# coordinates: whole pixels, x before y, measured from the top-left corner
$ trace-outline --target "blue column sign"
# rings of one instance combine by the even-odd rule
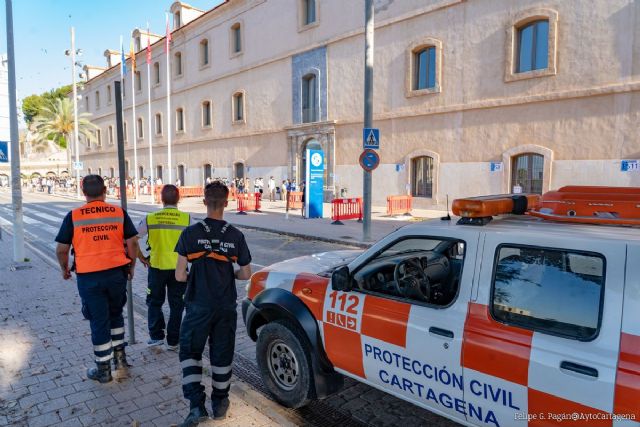
[[[324,175],[324,155],[322,150],[307,150],[307,164],[305,188],[305,193],[306,214],[308,218],[322,218],[323,214],[323,197]]]
[[[0,163],[8,163],[9,161],[8,148],[8,142],[6,141],[0,141]]]

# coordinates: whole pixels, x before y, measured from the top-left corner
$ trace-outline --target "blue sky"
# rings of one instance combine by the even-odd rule
[[[38,94],[71,82],[70,59],[64,55],[64,51],[70,47],[70,27],[74,25],[76,34],[76,48],[82,49],[83,53],[79,60],[84,64],[104,66],[106,61],[103,55],[106,48],[119,49],[119,36],[125,37],[125,46],[128,46],[128,38],[135,27],[145,28],[149,21],[151,31],[157,34],[165,34],[165,12],[174,1],[142,0],[13,0],[13,6],[17,85],[18,98],[21,99],[34,93]],[[0,52],[6,53],[5,3],[3,0],[0,5]],[[186,3],[203,10],[208,10],[219,4],[223,0],[187,0]]]

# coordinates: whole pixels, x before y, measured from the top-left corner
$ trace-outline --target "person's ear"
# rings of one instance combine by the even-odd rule
[[[225,208],[228,207],[228,201],[227,199],[224,203],[224,206]]]
[[[205,206],[207,206],[206,201],[204,198],[202,201]]]

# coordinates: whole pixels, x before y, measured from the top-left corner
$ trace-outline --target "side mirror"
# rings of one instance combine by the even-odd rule
[[[345,265],[335,270],[332,274],[331,281],[332,285],[332,289],[338,291],[347,291],[351,290],[351,278],[348,266]]]

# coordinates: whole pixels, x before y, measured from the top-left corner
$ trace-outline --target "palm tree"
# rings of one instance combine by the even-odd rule
[[[36,136],[32,142],[33,147],[37,151],[45,149],[51,142],[63,149],[66,149],[68,166],[69,168],[68,172],[71,173],[71,162],[69,142],[74,130],[74,116],[72,99],[66,98],[59,98],[43,108],[38,116],[35,117],[33,121],[35,128]],[[86,138],[90,140],[94,138],[94,132],[98,127],[89,121],[90,113],[82,113],[78,115],[78,133]]]

